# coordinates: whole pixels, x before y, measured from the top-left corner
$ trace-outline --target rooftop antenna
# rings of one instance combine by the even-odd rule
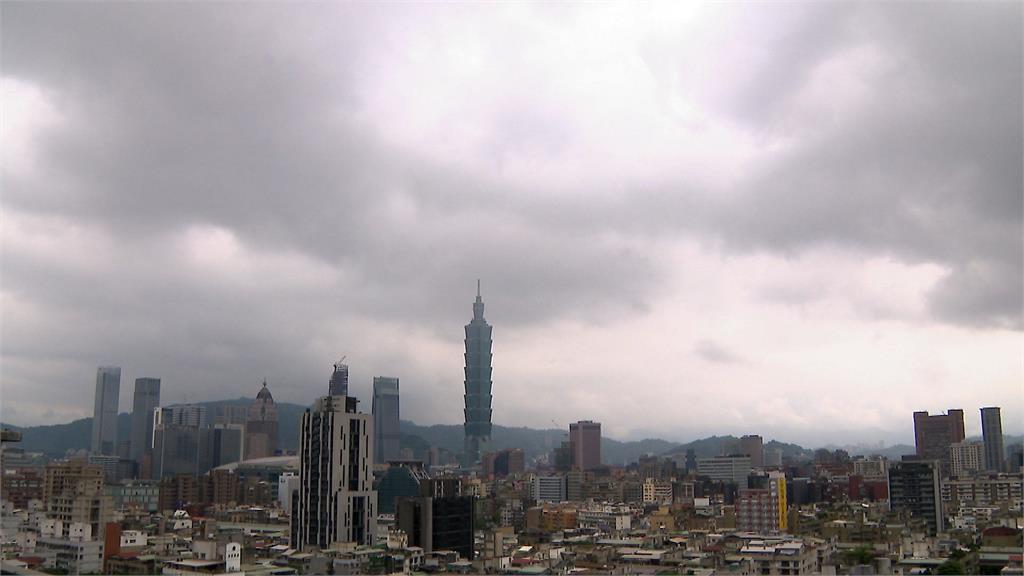
[[[481,296],[480,283],[480,279],[477,279],[477,296],[478,298]]]

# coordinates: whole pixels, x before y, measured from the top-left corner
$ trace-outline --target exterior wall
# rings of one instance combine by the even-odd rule
[[[328,396],[319,399],[302,417],[300,440],[300,479],[296,507],[292,519],[291,537],[292,547],[299,549],[326,548],[336,543],[349,542],[373,545],[376,528],[377,493],[372,488],[373,447],[373,424],[371,416],[355,412],[357,399],[343,396]]]
[[[740,489],[737,499],[736,508],[737,526],[739,530],[754,532],[761,534],[775,534],[786,531],[788,527],[788,508],[785,477],[782,473],[774,472],[769,475],[767,488],[761,489]]]
[[[101,573],[103,566],[103,543],[97,540],[75,541],[65,538],[41,537],[37,540],[36,549],[38,554],[48,558],[47,565],[71,574]]]

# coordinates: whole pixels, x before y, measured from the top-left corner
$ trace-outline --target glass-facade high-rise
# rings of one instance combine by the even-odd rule
[[[465,426],[464,462],[468,467],[480,461],[481,455],[489,450],[492,425],[492,328],[484,318],[484,304],[481,298],[478,280],[478,291],[473,307],[473,319],[465,327]]]
[[[131,428],[130,456],[134,461],[141,462],[144,454],[152,448],[153,430],[153,413],[160,403],[160,388],[161,382],[159,378],[144,378],[135,379]]]
[[[106,366],[97,369],[91,441],[91,452],[95,454],[115,455],[117,444],[117,425],[121,371],[120,367]]]
[[[378,464],[396,460],[400,457],[400,416],[399,393],[399,379],[390,377],[374,377],[373,382],[372,415],[373,413],[376,452],[375,459]]]
[[[985,459],[985,468],[990,471],[1001,472],[1004,467],[1004,446],[1001,422],[1000,407],[985,407],[980,409],[982,425]]]

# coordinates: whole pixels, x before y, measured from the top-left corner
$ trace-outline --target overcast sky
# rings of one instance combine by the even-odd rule
[[[980,432],[979,406],[1001,405],[1007,433],[1024,429],[1024,249],[1022,245],[1022,3],[1014,2],[611,4],[41,3],[2,4],[3,187],[2,192],[2,419],[17,424],[57,423],[91,415],[97,365],[122,366],[121,411],[129,411],[134,377],[161,377],[163,403],[254,396],[266,376],[276,400],[307,404],[326,391],[332,363],[347,354],[354,391],[367,411],[373,375],[401,377],[402,417],[422,424],[462,422],[463,337],[479,277],[494,336],[494,423],[540,427],[583,419],[600,420],[608,437],[687,440],[706,435],[754,433],[816,447],[826,442],[912,442],[913,410],[966,409],[968,434]]]

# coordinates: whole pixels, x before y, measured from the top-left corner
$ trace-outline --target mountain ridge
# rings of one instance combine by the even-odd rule
[[[622,465],[634,462],[642,455],[655,455],[669,457],[683,457],[688,449],[693,449],[697,458],[718,455],[732,447],[739,439],[732,435],[714,436],[679,442],[657,438],[623,441],[608,437],[602,437],[602,460],[609,465]],[[63,424],[28,426],[2,425],[22,432],[23,439],[19,446],[27,452],[41,452],[53,458],[63,457],[69,451],[88,449],[91,436],[91,416]],[[491,449],[522,448],[529,462],[551,452],[569,435],[562,429],[540,429],[493,424]],[[424,459],[430,445],[457,454],[463,447],[462,424],[443,424],[423,425],[402,419],[400,424],[401,446],[413,451],[414,457]],[[283,402],[277,404],[279,419],[279,443],[283,450],[296,450],[298,445],[299,421],[307,406]],[[899,444],[887,447],[877,447],[852,445],[826,447],[846,449],[852,456],[877,454],[895,459],[914,451],[913,446]],[[764,443],[765,450],[780,449],[785,457],[807,458],[813,455],[813,450],[796,444],[770,440]],[[252,398],[232,399],[195,403],[212,409],[219,406],[234,405],[248,406]],[[118,439],[124,439],[130,436],[131,418],[130,413],[119,413],[118,418]],[[1022,440],[1020,436],[1004,435],[1006,446]],[[211,409],[210,422],[215,419]]]

